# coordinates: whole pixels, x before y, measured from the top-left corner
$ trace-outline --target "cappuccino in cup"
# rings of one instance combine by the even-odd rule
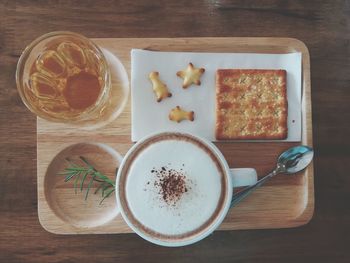
[[[193,243],[205,237],[217,228],[224,218],[229,208],[232,195],[232,185],[229,168],[220,151],[212,144],[192,135],[177,133],[163,133],[146,138],[134,145],[125,157],[118,171],[116,190],[118,204],[124,219],[133,230],[142,237],[156,244],[168,246],[180,246]]]

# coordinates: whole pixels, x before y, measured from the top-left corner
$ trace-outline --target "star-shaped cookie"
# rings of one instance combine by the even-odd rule
[[[177,76],[183,78],[183,86],[181,86],[185,89],[188,88],[191,84],[200,85],[201,83],[200,79],[201,75],[205,72],[205,69],[203,68],[195,68],[192,63],[189,63],[188,67],[185,70],[177,72]]]

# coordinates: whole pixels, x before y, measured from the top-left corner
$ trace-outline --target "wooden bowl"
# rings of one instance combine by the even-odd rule
[[[80,190],[81,178],[78,183],[78,189],[74,189],[74,183],[75,177],[67,182],[64,181],[65,175],[58,174],[70,165],[67,159],[82,166],[84,163],[80,158],[81,155],[97,170],[115,181],[116,170],[121,162],[122,156],[112,148],[104,144],[98,143],[80,143],[69,146],[58,153],[51,162],[47,169],[44,184],[45,197],[49,207],[56,216],[66,223],[78,228],[93,228],[107,223],[115,218],[119,212],[116,202],[115,194],[113,193],[100,204],[102,197],[102,193],[100,189],[95,195],[95,192],[99,184],[97,181],[93,183],[86,200],[85,199],[88,184],[91,178],[89,175],[83,185],[83,190]]]

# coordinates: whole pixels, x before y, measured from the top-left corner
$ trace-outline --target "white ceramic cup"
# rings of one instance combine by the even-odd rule
[[[221,152],[214,144],[207,140],[193,135],[181,133],[161,133],[148,136],[137,142],[126,154],[119,168],[116,181],[116,193],[117,203],[123,218],[130,228],[141,237],[153,243],[163,246],[173,247],[189,245],[199,241],[207,236],[217,229],[229,211],[233,193],[233,188],[251,185],[256,183],[257,179],[257,175],[255,169],[249,168],[237,168],[233,169],[229,168],[227,162]],[[146,153],[140,152],[140,148],[149,146],[161,138],[171,138],[171,136],[182,139],[182,138],[196,141],[204,147],[210,154],[214,156],[222,169],[225,181],[225,197],[220,199],[220,209],[216,213],[214,218],[210,218],[205,227],[197,232],[191,234],[173,237],[164,237],[155,233],[151,233],[143,223],[138,221],[132,213],[132,208],[128,199],[136,192],[126,193],[127,184],[129,169],[136,158],[135,155],[139,156]],[[142,193],[137,193],[139,199],[143,199]],[[158,217],[157,219],[161,225],[163,219]],[[170,155],[163,158],[172,158]],[[138,191],[136,185],[134,191]],[[200,179],[205,181],[205,178]],[[139,183],[136,181],[135,185]]]

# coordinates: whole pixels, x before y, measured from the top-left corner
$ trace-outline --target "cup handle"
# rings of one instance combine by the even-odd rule
[[[232,180],[232,184],[234,188],[239,187],[247,186],[255,184],[257,181],[257,173],[255,169],[251,168],[230,168],[231,176]]]

